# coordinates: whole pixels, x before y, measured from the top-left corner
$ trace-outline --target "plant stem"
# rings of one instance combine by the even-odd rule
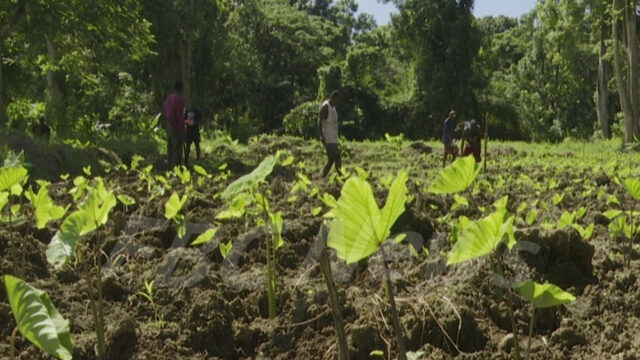
[[[403,332],[398,317],[394,295],[393,288],[390,277],[390,272],[387,264],[387,260],[386,253],[383,246],[380,246],[382,256],[382,260],[385,271],[386,284],[391,310],[392,319],[396,336],[399,353],[399,360],[406,360],[406,352],[404,343],[403,338]]]
[[[96,284],[94,284],[92,269],[87,269],[88,291],[90,295],[93,318],[94,318],[95,328],[97,341],[98,357],[99,360],[103,360],[105,353],[105,343],[103,323],[102,289],[101,274],[101,268],[98,261],[95,265],[97,272]],[[96,289],[98,294],[97,299],[94,298],[92,290]]]
[[[268,205],[265,197],[262,195],[262,205],[265,216],[265,223],[268,227],[267,231],[271,234],[271,239],[267,236],[265,240],[266,246],[267,277],[266,275],[268,298],[268,303],[269,319],[274,319],[276,315],[275,276],[274,268],[275,264],[275,250],[274,246],[275,236],[273,233],[271,225],[271,220],[269,213]]]
[[[515,359],[518,360],[520,359],[520,355],[519,342],[516,323],[513,308],[511,302],[511,288],[509,287],[506,292],[505,296],[509,314],[512,327],[512,332],[514,337],[514,341]],[[504,279],[504,273],[500,261],[494,258],[493,260],[495,267],[496,271],[501,278]]]
[[[16,326],[13,330],[10,337],[10,358],[11,360],[15,360],[15,340],[17,332],[19,328]]]
[[[328,290],[330,302],[334,318],[335,331],[338,338],[338,345],[341,360],[349,360],[349,355],[348,346],[341,309],[339,305],[335,284],[333,280],[331,268],[327,252],[326,245],[320,255],[319,262],[321,271],[323,273]]]
[[[531,343],[532,341],[533,333],[535,318],[535,306],[532,306],[531,317],[529,327],[529,335],[527,349],[527,360],[531,359],[530,358]]]

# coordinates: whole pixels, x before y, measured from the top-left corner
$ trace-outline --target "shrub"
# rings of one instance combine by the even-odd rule
[[[316,135],[317,118],[321,104],[319,101],[310,101],[302,104],[293,109],[287,114],[283,120],[283,124],[286,134],[308,138],[315,137]]]

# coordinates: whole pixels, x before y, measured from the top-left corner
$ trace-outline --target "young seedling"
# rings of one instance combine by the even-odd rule
[[[612,220],[609,226],[609,230],[612,236],[614,236],[622,232],[624,233],[628,240],[628,249],[626,259],[627,266],[630,262],[634,238],[640,231],[640,225],[637,220],[638,216],[640,216],[640,212],[636,211],[636,201],[627,209],[624,209],[616,197],[611,195],[606,202],[609,204],[616,204],[620,206],[622,210],[613,209],[606,212],[605,216]],[[640,200],[640,178],[626,178],[621,184],[635,200]]]
[[[46,252],[47,261],[57,269],[61,268],[76,256],[77,249],[81,245],[85,245],[93,260],[93,264],[88,263],[84,257],[80,258],[80,263],[84,266],[89,290],[95,290],[97,294],[89,294],[92,307],[98,345],[98,358],[103,359],[106,351],[105,346],[102,283],[102,262],[101,258],[102,252],[102,242],[98,241],[94,244],[88,243],[79,243],[82,238],[107,223],[111,211],[116,204],[116,197],[112,191],[107,190],[101,178],[96,178],[96,187],[86,185],[87,197],[78,205],[78,209],[66,217],[62,224],[61,228],[54,236],[48,246]]]
[[[281,153],[266,158],[250,173],[239,178],[230,184],[221,195],[224,200],[231,200],[231,207],[225,210],[216,216],[216,220],[223,220],[242,217],[247,213],[256,216],[257,226],[266,227],[271,236],[265,242],[267,270],[266,283],[268,298],[268,310],[270,320],[276,317],[276,264],[275,251],[283,245],[282,232],[283,221],[281,212],[272,212],[267,197],[268,191],[260,190],[262,185],[278,163]],[[293,162],[286,159],[287,164]]]
[[[136,294],[146,299],[150,304],[154,313],[154,323],[156,327],[161,328],[164,326],[164,321],[163,317],[159,312],[159,310],[154,300],[154,280],[148,281],[146,278],[144,281],[145,289],[144,291],[140,291]]]
[[[72,360],[73,347],[68,320],[64,319],[57,310],[46,293],[35,288],[23,280],[10,275],[4,275],[3,279],[11,308],[19,330],[30,342],[47,353],[62,360]],[[11,334],[10,359],[15,360],[14,343],[16,329]]]
[[[9,204],[8,218],[9,230],[13,237],[14,231],[13,226],[14,222],[18,216],[21,208],[21,203],[14,203],[15,198],[22,199],[23,187],[28,178],[28,171],[20,164],[12,164],[9,166],[3,166],[0,170],[0,219],[4,221],[2,215],[2,211],[5,206]],[[26,243],[21,241],[21,254],[22,260],[18,272],[23,276],[25,275],[26,257]],[[14,238],[14,242],[17,243],[17,239]]]
[[[352,177],[345,182],[336,206],[332,212],[334,219],[331,223],[328,239],[328,246],[335,249],[338,257],[349,263],[354,263],[366,258],[380,249],[385,272],[386,285],[399,354],[399,359],[406,360],[406,352],[403,337],[403,332],[398,317],[392,283],[390,277],[385,250],[381,245],[390,235],[391,228],[397,219],[405,210],[405,205],[407,198],[407,190],[406,183],[409,176],[404,172],[400,172],[391,186],[385,206],[380,210],[375,200],[371,186],[368,182],[358,177]]]
[[[555,285],[549,283],[541,284],[531,281],[522,281],[514,283],[513,287],[518,294],[526,300],[530,302],[532,306],[531,311],[528,342],[527,349],[527,354],[526,358],[530,359],[531,342],[533,335],[533,329],[535,321],[535,309],[552,307],[564,304],[575,300],[575,296],[570,293],[564,291]]]

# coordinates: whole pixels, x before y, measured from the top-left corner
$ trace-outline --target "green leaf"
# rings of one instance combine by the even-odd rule
[[[187,198],[186,194],[181,197],[177,194],[173,193],[165,204],[165,212],[164,216],[168,219],[173,219],[178,213],[182,208],[186,202]]]
[[[564,228],[573,224],[575,219],[575,213],[569,213],[568,211],[564,211],[566,212],[563,212],[560,218],[557,222],[557,229],[559,230]]]
[[[48,194],[48,185],[43,183],[36,195],[30,188],[25,194],[25,197],[30,201],[34,209],[34,214],[36,221],[36,225],[38,229],[43,229],[50,220],[57,220],[63,217],[66,211],[66,209],[60,206],[55,206]]]
[[[381,350],[374,350],[370,352],[369,356],[374,357],[372,356],[380,357],[384,358],[384,352]]]
[[[312,215],[315,216],[319,215],[321,212],[323,208],[320,206],[316,207],[312,210]]]
[[[9,200],[8,201],[9,194],[10,193],[6,192],[2,191],[4,192],[0,192],[0,219],[1,217],[1,213],[4,207],[8,204]]]
[[[640,200],[640,178],[628,178],[622,181],[622,183],[631,196],[637,200]]]
[[[274,213],[269,213],[270,227],[274,241],[273,246],[274,250],[278,249],[284,244],[282,236],[283,220],[282,216],[282,212],[278,211],[280,212]]]
[[[450,165],[441,171],[431,187],[426,191],[436,194],[447,194],[460,192],[466,190],[473,182],[477,176],[480,170],[473,157],[459,157]]]
[[[595,227],[594,223],[591,223],[585,228],[581,226],[578,224],[573,224],[572,227],[578,231],[581,236],[584,240],[589,240],[593,233]]]
[[[525,299],[533,304],[537,308],[544,308],[556,306],[574,301],[576,297],[569,293],[564,291],[560,288],[553,284],[548,283],[544,284],[540,284],[532,281],[523,281],[517,282],[513,286],[517,293],[521,295]]]
[[[618,199],[615,195],[609,195],[607,198],[607,202],[606,200],[607,205],[614,204],[620,205],[620,203]]]
[[[223,259],[227,259],[226,258],[228,254],[231,250],[233,246],[232,242],[230,241],[226,244],[225,244],[221,242],[219,246],[219,250],[221,255]]]
[[[538,212],[537,209],[533,208],[527,213],[526,217],[526,221],[529,226],[533,224],[536,220],[538,216]]]
[[[182,166],[176,166],[173,171],[175,175],[179,178],[180,178],[182,184],[187,184],[191,182],[191,174],[189,170],[186,167]]]
[[[521,203],[517,209],[517,211],[516,211],[518,214],[524,212],[526,210],[527,206],[527,202],[522,202],[524,203]]]
[[[237,179],[226,188],[222,195],[223,198],[228,198],[242,192],[253,189],[260,183],[264,181],[271,173],[277,163],[277,158],[272,155],[265,158],[252,172]]]
[[[117,195],[117,199],[124,205],[126,206],[130,206],[136,203],[135,199],[132,197],[125,194],[119,194],[121,195]]]
[[[215,236],[218,230],[217,228],[212,228],[207,230],[203,233],[198,236],[190,245],[193,246],[201,245],[210,242]]]
[[[367,257],[376,251],[379,245],[389,236],[390,228],[404,210],[404,206],[406,199],[406,184],[407,176],[406,172],[401,172],[392,185],[385,206],[381,212],[377,206],[370,184],[366,181],[357,177],[348,179],[342,188],[341,195],[333,212],[335,218],[332,222],[328,240],[328,246],[333,248],[337,251],[338,257],[349,263],[356,262]]]
[[[504,220],[506,213],[503,211],[497,211],[487,216],[472,224],[459,234],[457,241],[447,256],[447,266],[466,261],[492,253],[503,240],[506,235],[513,231],[513,217],[509,217],[508,219]]]
[[[8,296],[9,302],[20,332],[32,343],[49,354],[63,360],[72,359],[73,347],[68,321],[63,318],[57,310],[46,293],[33,287],[24,280],[5,274],[3,278]]]
[[[242,193],[235,196],[230,207],[228,209],[224,210],[216,216],[216,220],[226,220],[238,218],[244,216],[246,207],[249,203],[250,198],[248,194]]]
[[[211,177],[210,176],[206,170],[201,166],[197,165],[195,165],[194,164],[193,169],[197,174],[207,177]]]
[[[565,195],[564,193],[561,194],[559,193],[554,194],[554,195],[552,200],[554,205],[556,205],[560,204],[563,200]]]
[[[612,209],[605,212],[604,215],[606,217],[610,220],[611,220],[617,217],[622,214],[623,214],[623,211],[619,210]]]
[[[451,211],[453,211],[461,207],[467,206],[470,204],[469,203],[466,197],[461,196],[457,194],[454,194],[454,203],[451,208]]]
[[[21,185],[25,183],[27,178],[28,170],[21,166],[14,166],[12,167],[6,167],[0,168],[0,191],[3,191],[9,189],[13,192],[13,188],[18,189],[18,186],[21,190]]]

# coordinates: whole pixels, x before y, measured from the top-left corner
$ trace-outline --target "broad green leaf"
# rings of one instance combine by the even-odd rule
[[[503,240],[505,236],[513,231],[513,217],[509,217],[508,219],[504,219],[506,215],[504,211],[496,211],[488,216],[479,220],[460,233],[456,242],[447,257],[447,265],[450,265],[466,261],[492,253]]]
[[[611,220],[617,217],[622,214],[623,214],[623,211],[619,210],[612,209],[605,212],[604,215],[606,217],[610,220]]]
[[[173,193],[165,204],[165,212],[164,216],[168,219],[173,219],[178,213],[182,208],[186,202],[187,198],[186,194],[181,197],[177,194]]]
[[[225,244],[221,242],[219,246],[219,250],[221,255],[223,259],[227,259],[226,258],[228,254],[231,250],[233,246],[232,242],[230,241],[226,244]]]
[[[521,203],[517,209],[517,211],[516,211],[518,214],[524,211],[525,209],[526,211],[527,206],[527,202],[522,202],[524,203]]]
[[[124,205],[126,206],[130,206],[136,203],[135,199],[132,197],[125,194],[119,194],[121,195],[117,195],[117,199]]]
[[[32,286],[26,282],[10,275],[4,275],[3,279],[5,284],[9,302],[20,332],[32,343],[49,354],[63,360],[72,359],[73,347],[68,321],[63,318],[57,310],[46,293]]]
[[[556,306],[570,302],[575,301],[575,296],[565,291],[553,284],[548,283],[544,284],[540,284],[532,281],[522,281],[520,282],[516,282],[513,287],[522,297],[533,304],[537,308],[544,308]]]
[[[556,205],[560,204],[563,200],[565,195],[564,193],[560,194],[561,193],[555,193],[553,197],[553,204]]]
[[[611,221],[609,225],[609,231],[610,235],[615,236],[622,232],[625,229],[626,225],[626,220],[627,220],[626,216],[620,216]]]
[[[28,170],[21,166],[14,166],[12,167],[6,167],[0,168],[0,192],[9,189],[13,192],[20,188],[21,193],[21,185],[25,183],[27,178]]]
[[[372,357],[380,357],[384,358],[384,352],[381,350],[374,350],[370,352],[369,356]]]
[[[607,205],[614,204],[620,205],[620,203],[618,199],[615,195],[609,195],[607,198],[607,202],[606,200]]]
[[[34,209],[34,214],[36,221],[36,225],[38,229],[43,229],[50,220],[57,220],[63,217],[66,211],[66,209],[60,206],[55,206],[48,194],[48,185],[42,184],[37,194],[36,194],[30,189],[25,193],[25,197],[30,201]]]
[[[587,210],[587,208],[583,206],[582,205],[575,213],[575,220],[578,220],[582,218],[586,214]]]
[[[217,228],[212,228],[207,230],[203,233],[198,236],[190,245],[193,246],[201,245],[210,242],[215,236],[218,230]]]
[[[265,158],[252,172],[237,179],[226,188],[222,195],[223,198],[229,198],[241,192],[253,189],[270,175],[277,163],[277,158],[272,155]]]
[[[427,191],[436,194],[447,194],[460,192],[466,190],[473,182],[477,176],[480,170],[473,157],[460,157],[451,164],[440,172],[433,184]]]
[[[341,195],[333,212],[335,218],[332,222],[327,245],[337,250],[338,257],[349,263],[356,262],[367,257],[376,251],[378,247],[389,235],[391,227],[399,215],[403,212],[406,199],[406,173],[401,172],[393,183],[385,206],[381,212],[377,206],[370,184],[366,181],[357,177],[348,179],[342,188]]]
[[[627,190],[631,196],[637,200],[640,200],[640,178],[628,178],[622,181],[624,186]]]
[[[459,194],[455,194],[453,195],[454,199],[454,203],[451,208],[451,211],[453,211],[461,207],[467,206],[470,204],[469,203],[466,197],[458,195]]]
[[[315,216],[319,215],[322,211],[323,208],[320,206],[316,207],[312,210],[312,215]]]
[[[237,218],[244,216],[246,207],[249,203],[250,198],[248,194],[242,193],[235,196],[229,208],[216,215],[216,220],[227,220]]]
[[[573,224],[572,227],[578,231],[581,236],[584,240],[589,240],[591,237],[593,233],[595,227],[594,223],[591,223],[585,228],[581,226],[578,224]]]
[[[526,221],[528,225],[532,225],[536,220],[538,216],[538,212],[537,209],[533,208],[527,213],[526,217]]]
[[[568,211],[564,211],[557,223],[557,229],[562,229],[573,224],[575,219],[575,213],[569,213]]]
[[[269,213],[270,227],[272,234],[274,243],[273,244],[274,250],[278,249],[284,244],[282,236],[283,220],[282,216],[282,212],[278,212],[276,213]]]
[[[197,174],[207,177],[211,177],[210,176],[206,170],[201,166],[197,165],[195,165],[194,164],[193,169]]]
[[[0,214],[5,206],[8,204],[9,200],[8,201],[9,194],[10,193],[6,192],[2,191],[4,192],[0,192]],[[1,214],[0,216],[1,218]]]
[[[336,207],[338,203],[334,196],[328,193],[324,193],[321,199],[322,201],[327,207],[334,208]]]

